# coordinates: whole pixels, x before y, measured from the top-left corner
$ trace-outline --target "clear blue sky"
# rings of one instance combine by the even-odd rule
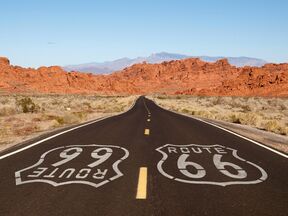
[[[83,63],[97,61],[113,60],[118,58],[143,56],[162,51],[193,55],[228,56],[246,56],[262,58],[274,62],[288,62],[288,0],[282,0],[194,0],[95,0],[0,0],[0,56],[8,56],[13,64],[35,67],[42,65],[62,65]]]

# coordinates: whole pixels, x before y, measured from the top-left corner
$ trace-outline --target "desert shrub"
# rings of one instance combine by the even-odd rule
[[[185,109],[173,109],[176,111],[181,112],[187,114],[193,115],[197,115],[197,113],[198,111],[187,109],[183,108]]]
[[[85,108],[86,106],[89,110],[90,109],[92,108],[90,103],[89,102],[85,102],[82,104]]]
[[[193,111],[194,115],[195,115],[206,118],[215,119],[215,116],[209,111],[203,110],[199,110],[197,111]]]
[[[241,124],[241,122],[239,116],[235,114],[233,114],[229,116],[229,121],[233,123]]]
[[[43,114],[42,113],[41,118],[43,121],[49,120],[53,120],[57,118],[57,116],[48,114]]]
[[[174,98],[177,99],[182,99],[183,97],[179,95],[178,95]]]
[[[180,110],[182,111],[180,112],[188,114],[191,112],[187,109],[185,108]]]
[[[78,118],[82,120],[86,119],[87,115],[87,113],[83,112],[73,112],[74,115],[78,117]]]
[[[282,126],[284,127],[279,127],[279,133],[282,135],[288,135],[288,127]]]
[[[59,101],[56,99],[55,99],[50,103],[53,105],[57,105],[61,104],[60,101]]]
[[[280,110],[283,110],[281,111],[286,110],[288,109],[285,104],[280,104]]]
[[[166,96],[160,95],[155,98],[159,99],[168,99],[168,97]]]
[[[274,99],[269,99],[271,100],[267,100],[268,104],[272,107],[277,107],[278,103],[278,101]]]
[[[264,125],[264,129],[268,131],[275,132],[277,132],[275,133],[279,132],[280,127],[277,121],[273,120],[269,120],[271,121],[267,121]]]
[[[65,116],[56,116],[55,119],[59,125],[69,124],[78,123],[80,122],[80,118],[76,115],[72,113],[68,113],[68,114],[63,115]]]
[[[196,111],[195,110],[191,110],[190,113],[192,115],[196,115]]]
[[[200,102],[204,99],[208,97],[202,96],[198,96],[196,100],[196,102]]]
[[[240,120],[241,124],[250,125],[258,126],[259,125],[261,121],[260,116],[256,115],[258,114],[252,113],[247,113],[240,115]]]
[[[69,124],[78,123],[80,122],[80,118],[76,115],[72,113],[67,113],[69,114],[65,114],[63,117],[64,124]]]
[[[248,112],[252,111],[251,107],[248,105],[242,105],[241,107],[243,112]]]
[[[59,116],[56,116],[55,119],[58,123],[59,125],[63,125],[65,122],[64,123],[64,118]]]
[[[23,113],[29,113],[29,112],[33,113],[38,111],[39,110],[39,106],[34,103],[30,97],[24,97],[26,98],[16,99],[16,105],[21,109]]]
[[[236,102],[235,100],[230,104],[232,108],[240,108],[242,104],[238,102]]]
[[[93,108],[100,111],[105,109],[105,106],[101,105],[98,105]]]
[[[223,97],[214,97],[210,99],[212,100],[212,104],[213,105],[215,106],[216,105],[224,104],[225,102],[225,98]]]
[[[114,112],[122,112],[124,108],[123,106],[113,106],[115,107],[111,107],[105,111],[104,110],[105,113]]]

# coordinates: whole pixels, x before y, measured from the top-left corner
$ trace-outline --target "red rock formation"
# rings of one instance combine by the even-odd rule
[[[92,93],[103,94],[145,94],[154,93],[177,94],[206,95],[273,96],[288,96],[288,64],[267,64],[261,68],[253,67],[236,68],[230,65],[225,58],[214,63],[210,63],[204,62],[198,59],[188,59],[168,62],[164,62],[160,64],[136,64],[121,71],[108,75],[97,75],[75,72],[66,72],[60,67],[55,66],[51,67],[41,67],[36,70],[29,68],[23,68],[16,66],[11,66],[8,59],[4,58],[0,58],[0,90],[10,92],[28,92],[51,93],[83,93],[88,94]]]
[[[10,62],[8,58],[4,57],[0,57],[0,65],[10,65]]]

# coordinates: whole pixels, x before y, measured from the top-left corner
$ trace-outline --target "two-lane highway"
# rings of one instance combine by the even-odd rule
[[[174,215],[230,215],[274,215],[288,216],[288,160],[286,155],[276,153],[240,137],[203,122],[165,110],[156,105],[153,101],[140,97],[132,108],[123,114],[92,123],[56,135],[52,134],[46,137],[9,150],[0,154],[0,215],[50,216],[71,215]]]

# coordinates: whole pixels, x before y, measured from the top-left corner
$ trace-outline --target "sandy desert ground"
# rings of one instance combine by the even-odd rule
[[[264,130],[283,135],[288,135],[288,98],[274,98],[252,97],[217,97],[185,96],[151,96],[150,98],[160,105],[170,110],[201,117],[246,125],[252,126],[259,129]]]
[[[0,95],[0,150],[39,135],[45,132],[70,125],[77,124],[102,117],[119,113],[128,109],[132,104],[136,98],[136,96],[93,96],[71,95],[23,95],[16,94],[12,95]]]
[[[148,97],[164,108],[169,110],[174,111],[190,116],[194,116],[227,129],[243,136],[259,142],[263,144],[284,152],[288,153],[288,98],[274,98],[252,97],[224,97],[180,96],[172,96],[154,95]]]
[[[103,96],[39,94],[39,95],[9,94],[0,96],[0,150],[4,149],[50,131],[69,126],[81,123],[106,116],[113,115],[127,110],[132,104],[138,96]],[[288,138],[288,98],[239,97],[176,96],[154,95],[148,97],[164,108],[186,114],[213,120],[218,120],[237,124],[231,125],[227,125],[228,128],[233,128],[238,125],[245,125],[256,128],[261,130],[256,137],[262,136],[261,131],[268,131],[278,135],[277,139],[270,142],[272,146],[286,152],[288,148],[285,143]],[[246,130],[250,131],[249,127],[236,129],[241,132]],[[283,137],[278,143],[279,135]],[[252,133],[256,134],[257,130]]]

